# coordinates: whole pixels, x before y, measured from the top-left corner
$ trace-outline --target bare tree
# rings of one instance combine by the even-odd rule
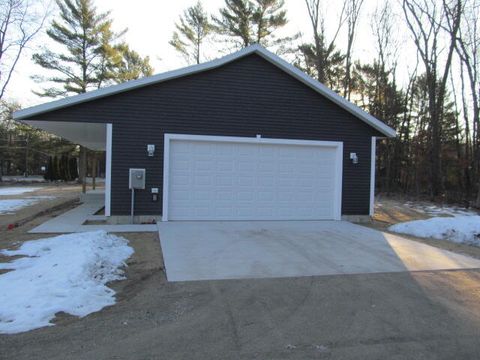
[[[352,53],[355,37],[356,31],[360,17],[360,13],[364,0],[346,0],[346,10],[347,32],[347,49],[345,58],[346,62],[345,67],[344,92],[344,97],[350,100],[351,91],[352,85],[351,73],[352,67]]]
[[[44,8],[41,12],[39,3],[32,0],[2,0],[0,3],[0,100],[4,97],[5,93],[15,69],[25,49],[35,36],[39,33],[45,22],[48,12]]]
[[[390,1],[386,0],[383,4],[378,5],[371,17],[371,27],[376,45],[376,60],[377,66],[374,65],[376,89],[374,102],[382,105],[377,107],[374,115],[386,122],[391,126],[396,127],[395,119],[396,114],[391,112],[388,103],[390,96],[390,86],[395,86],[395,71],[397,58],[396,53],[397,37],[394,31],[395,24],[393,20],[393,15]],[[399,170],[392,158],[394,154],[399,154],[404,148],[400,148],[400,141],[404,144],[408,141],[409,134],[407,129],[406,131],[401,131],[397,139],[386,142],[379,143],[379,153],[382,153],[381,159],[385,161],[378,161],[376,166],[382,166],[385,170],[385,182],[382,187],[389,193],[393,179],[393,169]],[[345,96],[350,97],[350,69],[348,69],[346,79],[344,91]],[[412,78],[406,90],[405,102],[407,102],[410,88],[411,88]],[[407,117],[407,112],[404,112],[403,125],[408,124]],[[392,79],[392,85],[389,84],[390,78]],[[348,67],[350,61],[347,59]],[[348,56],[351,57],[351,50]],[[349,28],[349,37],[351,36]]]
[[[441,150],[442,120],[446,90],[446,85],[452,61],[452,58],[456,43],[456,38],[459,30],[463,8],[462,0],[444,0],[440,3],[436,0],[403,0],[402,6],[408,28],[412,36],[424,66],[428,92],[430,152],[430,177],[431,187],[430,192],[432,197],[440,194],[443,189],[442,181]],[[442,35],[447,36],[446,47],[442,45]],[[441,53],[447,50],[444,58],[440,59]]]
[[[386,0],[382,5],[377,7],[372,15],[371,22],[371,28],[376,42],[377,60],[380,64],[383,70],[386,70],[387,66],[394,67],[396,66],[396,50],[398,45],[397,36],[394,30],[396,24],[394,21],[394,14],[393,14],[390,0]],[[388,64],[389,61],[393,61],[393,63]]]
[[[463,21],[459,31],[458,40],[456,44],[457,51],[462,63],[461,75],[462,85],[463,110],[466,129],[466,156],[470,155],[469,139],[471,135],[471,139],[472,157],[470,165],[473,179],[478,179],[477,190],[476,207],[480,207],[480,181],[479,177],[480,171],[480,136],[479,132],[480,128],[480,79],[479,75],[480,55],[480,0],[471,0],[466,2],[466,7],[463,16]],[[472,117],[472,125],[471,134],[469,124],[467,103],[471,103]],[[464,85],[467,81],[470,91],[471,101],[467,101],[464,89]],[[468,81],[464,75],[464,70],[466,70]]]
[[[313,32],[314,41],[313,48],[307,44],[301,45],[300,49],[305,55],[310,54],[310,57],[314,58],[314,64],[318,81],[325,83],[327,79],[327,73],[329,64],[332,57],[336,52],[335,44],[341,29],[345,22],[346,4],[346,0],[342,3],[337,25],[332,37],[327,40],[325,28],[325,15],[321,10],[322,0],[305,0]]]

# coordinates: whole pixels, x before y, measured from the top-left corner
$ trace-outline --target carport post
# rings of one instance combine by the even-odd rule
[[[87,153],[87,149],[84,147],[80,145],[80,155],[79,168],[80,166],[79,172],[79,176],[82,186],[82,193],[86,193],[86,183]]]

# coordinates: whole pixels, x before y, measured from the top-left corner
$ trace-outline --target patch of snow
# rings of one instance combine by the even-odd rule
[[[458,243],[463,243],[478,246],[480,246],[480,216],[457,216],[453,217],[438,217],[425,220],[419,220],[401,223],[390,226],[389,230],[394,232],[407,234],[420,237],[431,237],[431,238],[447,240]]]
[[[38,202],[38,200],[33,198],[27,198],[25,199],[12,199],[0,200],[0,215],[12,214],[16,213],[14,212],[23,208],[34,204]]]
[[[23,176],[17,176],[3,175],[2,177],[2,181],[5,182],[20,182],[24,183],[28,182],[29,183],[33,183],[46,182],[46,181],[42,175],[31,175],[27,177]]]
[[[54,196],[33,196],[28,198],[18,199],[10,199],[0,200],[0,215],[14,214],[16,211],[28,206],[30,206],[37,203],[41,200],[51,200],[57,198]]]
[[[82,317],[115,303],[115,292],[106,286],[108,282],[124,278],[122,267],[133,252],[126,239],[100,231],[64,235],[26,242],[17,250],[2,250],[2,254],[8,256],[25,255],[9,263],[0,263],[0,269],[9,269],[14,270],[0,275],[0,333],[16,333],[53,325],[51,321],[59,311]]]
[[[41,188],[38,187],[0,187],[0,196],[18,195],[21,194],[34,191],[35,191]]]
[[[460,207],[452,206],[440,206],[428,203],[424,203],[406,202],[405,205],[410,208],[416,211],[424,213],[430,216],[476,216],[479,214],[475,211]]]

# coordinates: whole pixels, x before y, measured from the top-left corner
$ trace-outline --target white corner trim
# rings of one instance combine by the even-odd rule
[[[144,78],[135,80],[73,96],[43,104],[20,110],[13,113],[14,120],[20,120],[54,110],[85,102],[161,82],[209,70],[216,68],[253,53],[256,53],[271,63],[335,103],[388,137],[396,137],[396,131],[358,107],[324,85],[310,77],[278,56],[259,45],[255,44],[236,52],[215,60]]]
[[[310,146],[332,147],[336,149],[335,189],[334,220],[341,220],[342,215],[341,213],[343,177],[343,142],[329,141],[304,140],[249,137],[217,136],[180,134],[170,134],[166,133],[164,136],[163,183],[162,221],[168,221],[168,215],[169,201],[168,197],[169,189],[170,150],[170,144],[172,140],[183,140],[225,142],[247,143],[276,144]]]
[[[372,216],[374,215],[375,190],[375,181],[376,159],[376,137],[372,137],[371,140],[371,164],[370,185],[370,206],[369,215]]]
[[[106,126],[106,164],[105,187],[105,216],[111,216],[111,183],[112,161],[112,123],[108,123]]]
[[[162,221],[168,221],[168,212],[169,196],[168,198],[169,190],[169,186],[170,152],[170,146],[171,134],[164,134],[164,147],[163,170],[163,182],[162,197],[163,201],[162,202]]]
[[[336,156],[336,164],[335,185],[336,183],[335,190],[335,204],[334,206],[335,220],[342,220],[342,199],[343,177],[343,142],[340,142],[337,147]]]

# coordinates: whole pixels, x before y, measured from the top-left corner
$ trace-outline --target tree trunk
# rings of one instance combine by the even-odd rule
[[[475,207],[480,209],[480,181],[479,181],[477,186],[478,188],[477,197]]]

